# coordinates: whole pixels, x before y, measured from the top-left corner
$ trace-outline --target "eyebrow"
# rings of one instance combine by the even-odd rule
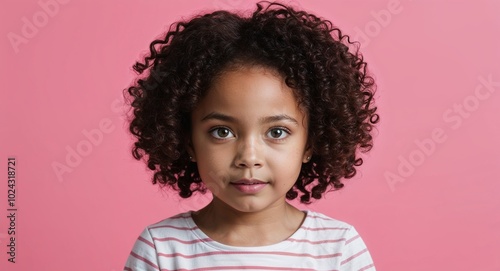
[[[264,123],[270,123],[274,122],[283,121],[283,120],[288,121],[296,125],[298,125],[298,124],[297,120],[290,116],[286,114],[281,114],[277,115],[264,117],[259,119],[259,122]],[[221,113],[215,112],[211,112],[201,119],[201,122],[207,121],[212,119],[235,123],[238,120],[235,118]]]

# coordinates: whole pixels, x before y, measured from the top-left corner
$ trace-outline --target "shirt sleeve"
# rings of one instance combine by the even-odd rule
[[[352,225],[346,234],[346,240],[342,252],[341,260],[340,265],[340,271],[376,271],[372,258],[364,242],[359,234]]]
[[[157,257],[156,248],[151,235],[150,231],[148,227],[146,227],[139,236],[134,244],[132,249],[125,264],[124,271],[159,271],[158,261]]]

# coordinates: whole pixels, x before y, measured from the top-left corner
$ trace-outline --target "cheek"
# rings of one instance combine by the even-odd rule
[[[225,181],[229,178],[227,171],[229,161],[224,157],[229,157],[228,155],[224,155],[220,150],[216,151],[212,149],[205,147],[197,154],[197,160],[198,170],[203,181],[203,182],[208,183]]]
[[[270,155],[267,160],[269,167],[273,170],[282,174],[290,175],[291,174],[295,174],[297,167],[299,171],[302,163],[302,156],[298,151],[292,150],[288,152],[275,153],[274,155]]]
[[[227,170],[225,170],[224,166],[219,163],[214,159],[208,159],[199,162],[198,165],[198,169],[201,179],[206,187],[215,195],[219,195],[221,191],[230,180],[230,176],[228,174]]]
[[[294,144],[293,146],[289,146],[285,149],[277,151],[275,151],[268,157],[270,166],[274,171],[278,171],[282,174],[289,176],[295,175],[299,173],[302,165],[303,155],[303,147],[299,144]]]
[[[274,149],[269,153],[269,158],[282,161],[293,162],[297,160],[302,160],[303,153],[304,147],[298,142],[294,142],[294,144],[289,144],[285,146]]]

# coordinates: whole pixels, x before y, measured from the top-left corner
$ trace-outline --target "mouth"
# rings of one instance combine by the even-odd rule
[[[231,185],[239,191],[245,194],[255,194],[267,186],[268,182],[266,182],[256,179],[240,179],[240,180],[232,182],[230,182]]]
[[[248,179],[244,178],[233,182],[231,182],[231,184],[238,185],[250,185],[263,184],[267,184],[267,182],[262,181],[258,179]]]

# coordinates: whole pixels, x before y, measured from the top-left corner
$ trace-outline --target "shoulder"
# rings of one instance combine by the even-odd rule
[[[141,251],[148,254],[152,258],[156,251],[161,250],[173,242],[178,243],[177,241],[197,239],[196,238],[191,231],[197,228],[192,220],[190,212],[185,212],[161,220],[155,223],[153,223],[143,228],[142,232],[138,236],[133,248],[133,251]]]
[[[313,211],[308,211],[307,214],[311,225],[316,228],[330,229],[331,234],[338,238],[341,242],[340,252],[341,258],[340,264],[341,270],[375,270],[372,257],[365,243],[358,232],[355,227],[348,223]]]
[[[177,244],[176,240],[188,239],[192,239],[193,237],[189,229],[193,229],[190,211],[185,213],[182,213],[163,219],[157,222],[144,227],[142,231],[136,239],[126,263],[124,270],[160,270],[160,264],[158,261],[158,253],[165,251],[167,251],[171,243]]]
[[[188,212],[180,213],[161,220],[157,222],[151,224],[147,226],[147,228],[152,229],[159,228],[167,226],[179,226],[184,225],[186,224],[186,220],[190,220],[191,218],[191,213],[189,210]]]
[[[180,213],[151,224],[145,227],[144,231],[148,231],[152,237],[165,237],[169,235],[178,235],[184,232],[193,230],[197,228],[192,219],[190,210],[189,212]]]
[[[316,229],[316,231],[324,230],[328,230],[330,233],[342,238],[345,242],[345,244],[348,244],[356,239],[361,239],[360,235],[354,226],[344,221],[333,218],[324,214],[312,211],[307,211],[307,224],[303,225],[312,229]]]
[[[350,244],[364,246],[363,242],[360,235],[353,225],[344,221],[336,219],[318,212],[311,211],[307,211],[307,217],[302,228],[305,229],[308,235],[308,238],[317,238],[313,236],[321,236],[321,238],[326,238],[326,237],[340,241],[343,246],[347,246]]]
[[[348,223],[328,216],[321,213],[316,212],[312,211],[307,211],[306,214],[307,215],[301,227],[302,233],[304,234],[303,238],[317,242],[328,240],[331,243],[336,243],[336,249],[340,249],[345,243],[348,239],[356,235],[357,235],[352,225]]]
[[[311,210],[307,211],[307,226],[311,226],[327,228],[334,228],[340,230],[349,230],[354,227],[350,224],[346,222],[339,220],[318,212],[310,211]]]
[[[149,247],[157,250],[158,241],[168,241],[172,239],[175,240],[179,238],[192,239],[193,237],[191,233],[192,230],[196,229],[196,226],[192,220],[190,212],[185,212],[163,219],[159,221],[146,226],[143,228],[137,239],[135,246],[144,247]]]

